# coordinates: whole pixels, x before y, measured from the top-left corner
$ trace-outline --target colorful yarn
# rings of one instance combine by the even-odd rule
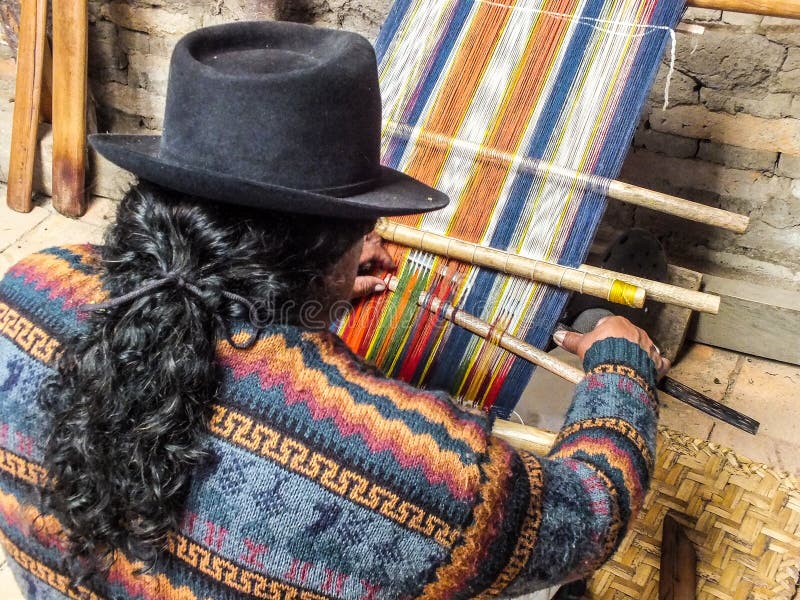
[[[427,215],[397,218],[401,223],[531,257],[577,267],[584,259],[605,206],[603,181],[617,176],[672,28],[679,18],[684,3],[674,0],[396,0],[376,43],[383,96],[383,162],[442,190],[451,197],[451,206]],[[540,347],[546,344],[567,298],[565,291],[394,246],[393,252],[399,263],[400,293],[375,297],[359,306],[339,330],[346,342],[390,374],[419,385],[443,390],[507,417],[515,405],[532,371],[531,365],[439,319],[435,323],[416,302],[420,290],[435,294],[445,284],[450,298],[460,308]],[[577,174],[573,179],[549,169],[552,164]],[[397,327],[398,314],[407,327]]]

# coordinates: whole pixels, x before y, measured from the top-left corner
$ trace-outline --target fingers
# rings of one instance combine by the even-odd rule
[[[376,233],[372,232],[365,237],[360,260],[361,265],[368,263],[373,267],[378,267],[387,270],[393,270],[396,266],[391,256],[382,243],[382,239]]]
[[[563,330],[559,330],[554,333],[553,338],[556,343],[557,344],[564,349],[573,354],[579,354],[579,350],[580,344],[585,334]]]
[[[618,316],[608,316],[599,320],[594,329],[590,332],[583,334],[561,330],[554,334],[553,339],[559,346],[583,359],[586,352],[594,343],[606,338],[621,338],[626,339],[640,346],[649,356],[653,360],[659,379],[670,369],[671,362],[662,356],[659,350],[645,331],[635,326],[626,319]]]
[[[671,367],[671,362],[667,359],[659,355],[659,359],[656,363],[657,377],[659,380],[665,376]]]
[[[378,277],[365,275],[367,276],[357,276],[354,282],[352,298],[363,297],[375,293],[384,291],[386,287],[384,280]]]

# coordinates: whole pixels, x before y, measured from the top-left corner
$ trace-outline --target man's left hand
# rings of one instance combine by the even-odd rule
[[[383,247],[381,238],[377,233],[371,232],[365,236],[359,263],[359,269],[354,283],[353,298],[366,296],[370,294],[384,291],[386,287],[384,279],[370,274],[376,269],[381,269],[389,271],[394,270],[396,266],[387,250]]]

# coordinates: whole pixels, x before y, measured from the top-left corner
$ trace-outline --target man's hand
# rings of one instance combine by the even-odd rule
[[[383,279],[369,274],[376,269],[394,270],[396,266],[387,250],[382,246],[382,240],[378,234],[371,232],[365,236],[359,263],[358,273],[354,282],[352,297],[360,297],[383,291],[387,288]]]
[[[670,361],[663,357],[658,349],[645,331],[635,326],[626,319],[618,316],[609,316],[599,320],[595,328],[590,332],[583,334],[575,332],[559,331],[553,336],[554,340],[559,346],[583,359],[586,352],[595,342],[609,337],[624,338],[640,346],[650,357],[654,362],[659,378],[663,377],[671,366]]]

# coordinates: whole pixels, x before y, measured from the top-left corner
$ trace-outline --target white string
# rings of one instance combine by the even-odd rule
[[[571,14],[545,10],[529,7],[516,5],[512,6],[490,0],[475,0],[476,2],[488,5],[506,9],[544,15],[567,21],[584,23],[588,24],[594,29],[613,35],[640,37],[657,30],[666,30],[672,32],[670,27],[659,25],[643,24],[634,22],[620,21],[581,16],[576,16]],[[649,30],[642,33],[632,34],[626,31],[616,31],[616,29],[624,27]],[[614,30],[604,27],[594,25],[594,23],[615,26]]]
[[[672,76],[674,71],[676,58],[676,38],[674,30],[669,29],[671,44],[670,57],[669,70],[667,76],[665,85],[664,100],[662,110],[666,110],[669,102],[669,94]]]

